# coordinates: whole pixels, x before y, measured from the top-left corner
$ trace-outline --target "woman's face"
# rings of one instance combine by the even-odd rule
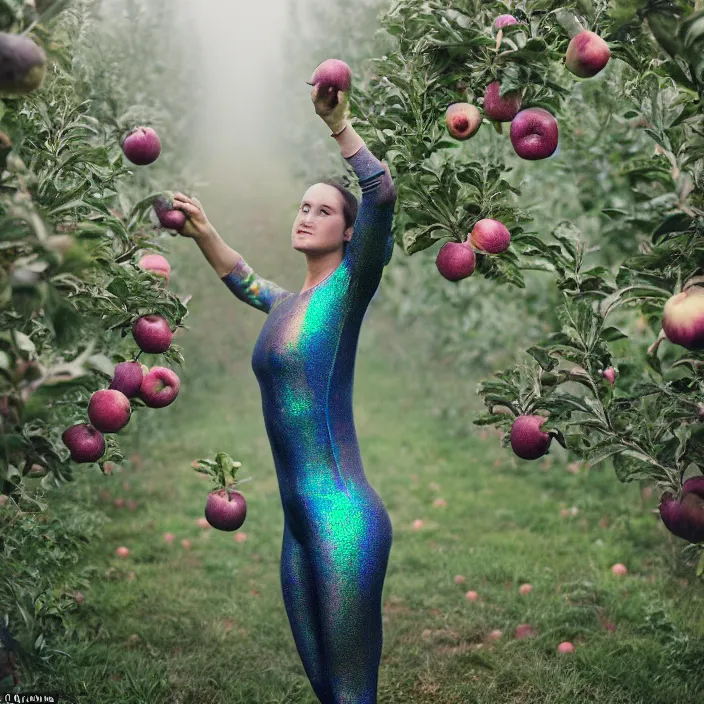
[[[353,231],[352,227],[345,229],[345,223],[343,209],[343,197],[336,188],[327,184],[319,183],[310,187],[303,196],[292,230],[292,247],[299,251],[322,254],[343,249],[343,243],[351,238]]]

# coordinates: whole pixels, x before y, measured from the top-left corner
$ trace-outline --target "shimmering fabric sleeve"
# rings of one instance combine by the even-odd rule
[[[396,191],[387,165],[379,161],[365,145],[352,156],[346,157],[346,161],[351,165],[358,179],[362,192],[362,197],[352,237],[346,248],[345,256],[361,287],[375,290],[378,285],[383,267],[390,261],[394,243],[391,228],[396,199]]]
[[[275,283],[258,276],[242,257],[235,267],[225,276],[220,278],[237,298],[255,308],[268,314],[277,302],[293,294]]]

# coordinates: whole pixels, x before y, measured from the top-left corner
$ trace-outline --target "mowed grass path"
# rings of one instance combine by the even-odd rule
[[[384,644],[378,702],[405,704],[412,702],[454,703],[651,702],[679,704],[700,701],[704,690],[704,589],[678,559],[681,545],[669,539],[652,513],[656,499],[644,504],[636,486],[619,484],[610,471],[570,474],[561,456],[551,462],[516,463],[494,435],[469,426],[466,438],[452,438],[435,412],[444,394],[458,393],[456,378],[413,357],[412,337],[372,308],[361,337],[355,379],[355,419],[367,476],[386,504],[394,526],[394,541],[384,591]],[[245,348],[234,353],[227,372],[191,373],[176,404],[153,412],[155,434],[128,452],[130,459],[110,477],[94,474],[65,489],[62,501],[93,502],[110,516],[103,543],[92,546],[90,557],[100,568],[75,615],[75,627],[61,679],[36,684],[66,693],[70,702],[219,704],[316,703],[295,648],[281,597],[279,569],[283,521],[275,473],[263,423],[258,390]],[[254,478],[242,487],[249,508],[246,522],[236,534],[198,528],[209,486],[190,466],[192,460],[222,450],[244,463],[239,476]],[[519,623],[533,624],[537,637],[515,641],[513,633]],[[564,639],[575,643],[576,653],[560,656],[555,649]],[[615,578],[609,568],[618,561],[630,568],[627,577]],[[117,497],[138,501],[136,511],[112,505]],[[113,555],[120,544],[131,549],[126,560]],[[247,324],[258,327],[265,317],[257,311]],[[504,635],[489,644],[487,634],[498,628]],[[520,596],[521,583],[532,583],[532,593]],[[480,595],[474,603],[464,597],[470,588]],[[561,509],[574,507],[572,516],[561,517]],[[168,531],[176,536],[170,545],[163,538]]]

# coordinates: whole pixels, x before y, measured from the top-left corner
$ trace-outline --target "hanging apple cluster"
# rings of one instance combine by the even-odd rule
[[[553,156],[558,146],[558,123],[554,116],[544,108],[523,106],[522,92],[513,90],[501,94],[499,81],[495,80],[486,86],[483,103],[484,116],[497,123],[510,123],[510,140],[516,155],[525,160],[540,160]],[[485,217],[476,223],[468,239],[462,242],[447,242],[441,248],[436,259],[437,270],[449,281],[459,281],[474,273],[476,262],[475,249],[487,254],[499,254],[507,250],[510,244],[510,233],[502,222]],[[593,77],[605,67],[611,56],[607,43],[594,32],[583,30],[571,38],[565,57],[565,65],[575,75],[582,78]],[[482,113],[476,106],[465,101],[449,104],[445,116],[445,123],[449,134],[458,141],[468,140],[476,134],[482,123]],[[497,47],[501,44],[503,28],[520,23],[512,14],[502,14],[495,19],[494,26],[497,30]],[[537,444],[545,443],[536,427],[534,436]]]
[[[71,458],[78,463],[93,463],[104,455],[106,448],[103,433],[117,433],[128,424],[131,416],[130,398],[138,397],[149,408],[163,408],[174,402],[180,390],[180,379],[174,371],[166,367],[156,366],[150,369],[137,361],[142,351],[151,354],[165,353],[171,346],[173,333],[167,320],[159,314],[149,314],[138,317],[132,325],[132,335],[141,352],[131,361],[125,361],[116,365],[113,378],[108,388],[92,393],[88,407],[89,423],[80,423],[67,428],[62,435],[62,440],[71,453]],[[154,128],[141,126],[133,129],[120,142],[125,157],[134,164],[142,166],[154,163],[161,153],[161,143]],[[162,226],[177,230],[184,226],[186,219],[184,212],[167,208],[165,196],[158,196],[154,201],[154,207]],[[168,260],[160,254],[147,254],[140,259],[139,267],[152,272],[168,284],[171,270]]]

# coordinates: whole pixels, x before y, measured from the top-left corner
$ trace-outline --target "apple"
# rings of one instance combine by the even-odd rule
[[[477,249],[492,254],[498,254],[503,252],[510,246],[510,233],[506,227],[499,221],[494,219],[486,218],[480,220],[475,224],[471,233],[471,245]]]
[[[143,375],[142,365],[138,362],[134,361],[125,361],[117,364],[115,370],[113,378],[108,388],[119,391],[129,398],[136,396],[142,383]]]
[[[439,250],[436,260],[436,266],[441,275],[449,281],[457,281],[465,278],[471,275],[474,271],[476,264],[476,256],[470,242],[466,241],[461,243],[451,241],[445,243]]]
[[[533,588],[531,584],[522,584],[519,589],[519,593],[522,595],[526,595],[531,592]]]
[[[617,563],[612,566],[611,570],[614,575],[618,576],[622,576],[626,575],[628,571],[625,565],[621,564],[622,563]]]
[[[494,21],[494,26],[497,30],[507,26],[518,24],[518,20],[512,15],[508,14],[502,14],[497,17]]]
[[[161,195],[156,197],[153,202],[153,208],[162,227],[180,232],[183,230],[187,220],[187,214],[181,210],[173,208],[173,202],[170,194],[168,195]]]
[[[164,534],[164,541],[170,544],[175,538],[174,534],[168,532]]]
[[[610,50],[606,42],[599,36],[593,32],[587,30],[583,30],[573,37],[569,43],[565,58],[567,69],[577,76],[584,78],[592,77],[601,71],[606,65],[610,58]]]
[[[473,136],[480,127],[482,119],[481,114],[476,106],[470,104],[465,102],[452,103],[446,110],[445,121],[448,131],[452,137],[458,140],[465,140]]]
[[[246,502],[244,497],[239,491],[223,488],[209,493],[205,509],[205,517],[213,528],[225,531],[234,531],[240,528],[245,521],[246,513]]]
[[[313,86],[320,83],[322,87],[332,86],[337,91],[348,92],[351,86],[351,78],[352,76],[350,68],[344,61],[330,58],[324,61],[315,69],[310,80],[307,84]]]
[[[611,386],[614,386],[616,377],[616,371],[613,367],[609,367],[602,371],[602,376],[609,382]]]
[[[704,475],[689,478],[684,484],[680,501],[676,500],[670,492],[663,493],[659,509],[663,522],[670,532],[679,537],[692,543],[704,542]]]
[[[139,392],[139,397],[149,408],[162,408],[168,406],[174,401],[178,394],[180,389],[180,379],[173,370],[163,367],[155,366],[144,377]]]
[[[147,165],[153,163],[159,156],[161,152],[161,144],[158,136],[156,132],[153,128],[140,126],[133,129],[121,140],[121,147],[126,158],[135,165]]]
[[[160,276],[164,277],[167,283],[170,281],[170,273],[171,269],[168,260],[160,254],[149,254],[142,257],[139,261],[139,266],[146,271],[150,271]]]
[[[44,79],[46,68],[46,56],[44,50],[31,39],[23,34],[0,32],[0,91],[9,94],[26,94],[40,87]]]
[[[470,591],[467,591],[465,596],[468,601],[475,601],[477,600],[479,596],[477,592],[473,590],[468,590]]]
[[[559,653],[571,653],[575,651],[574,645],[570,642],[566,641],[559,644],[557,649]]]
[[[457,575],[454,577],[454,581],[456,584],[460,584],[463,583],[465,581],[465,577],[461,575]]]
[[[129,554],[129,550],[127,547],[121,546],[115,550],[115,554],[120,557],[127,557]]]
[[[412,526],[414,530],[419,530],[423,525],[423,520],[421,519],[417,519],[413,522]]]
[[[490,632],[487,637],[487,641],[493,642],[501,638],[503,634],[501,630],[495,629]]]
[[[519,112],[511,122],[510,133],[511,142],[517,155],[526,160],[537,160],[549,157],[556,150],[558,143],[558,123],[552,114],[543,108],[528,108]]]
[[[511,428],[510,435],[510,444],[515,454],[522,459],[531,460],[537,459],[548,452],[552,439],[550,435],[539,429],[546,421],[545,417],[534,415],[521,415],[516,418]]]
[[[131,414],[130,400],[120,391],[109,389],[103,389],[93,393],[89,402],[88,415],[91,424],[100,431],[104,433],[116,433],[128,424]]]
[[[104,438],[101,432],[89,424],[83,423],[74,425],[65,430],[62,435],[62,440],[65,445],[70,451],[72,460],[78,463],[87,463],[94,462],[104,455],[106,447]]]
[[[247,539],[247,533],[243,532],[239,532],[235,534],[234,538],[236,542],[241,543],[245,542]]]
[[[520,640],[521,639],[532,637],[536,635],[536,630],[529,624],[520,624],[515,630],[515,638]]]
[[[201,528],[206,529],[210,528],[210,525],[205,517],[201,517],[196,520],[196,524]]]
[[[488,85],[485,91],[483,107],[486,117],[497,122],[508,122],[512,121],[521,108],[522,98],[520,91],[510,91],[501,97],[500,92],[500,85],[499,81],[494,81]]]
[[[134,323],[132,327],[133,336],[137,344],[142,351],[149,353],[162,353],[168,350],[171,345],[173,334],[167,320],[161,316],[156,314],[149,314],[138,318]]]
[[[663,309],[662,326],[663,331],[669,341],[691,350],[704,350],[704,288],[697,286],[693,286],[671,297],[665,304]]]

